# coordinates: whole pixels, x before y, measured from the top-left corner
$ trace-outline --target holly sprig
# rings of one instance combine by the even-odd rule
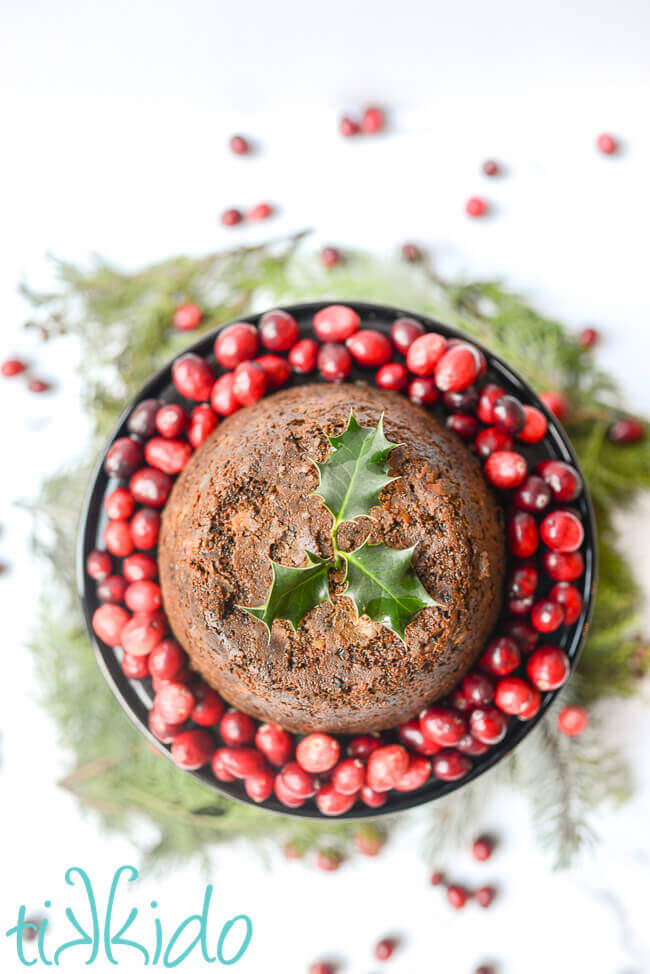
[[[331,600],[329,585],[329,570],[343,571],[344,594],[353,600],[358,616],[364,615],[393,631],[403,641],[406,626],[422,608],[438,604],[424,588],[412,566],[412,557],[416,546],[405,549],[392,549],[383,544],[370,545],[367,541],[351,552],[341,551],[336,540],[339,526],[360,516],[371,517],[370,511],[377,502],[382,489],[396,479],[386,473],[386,463],[390,454],[399,444],[391,442],[384,433],[383,413],[375,427],[362,427],[351,412],[346,427],[341,434],[328,438],[331,449],[325,462],[313,461],[319,473],[319,485],[312,495],[319,497],[332,516],[332,557],[326,560],[311,552],[306,552],[307,565],[303,567],[288,567],[272,560],[273,579],[265,604],[255,607],[239,606],[246,612],[264,623],[270,636],[272,624],[277,619],[287,620],[295,630],[309,611],[325,601]]]

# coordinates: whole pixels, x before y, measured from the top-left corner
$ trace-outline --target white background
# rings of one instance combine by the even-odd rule
[[[632,407],[650,413],[648,374],[648,253],[650,145],[650,12],[643,1],[528,4],[506,0],[449,4],[421,2],[230,4],[192,0],[182,3],[4,2],[1,13],[0,198],[0,355],[30,354],[39,371],[60,381],[56,397],[30,397],[19,383],[0,383],[3,434],[0,557],[13,565],[0,584],[4,666],[0,684],[2,741],[0,935],[11,925],[20,901],[36,910],[47,896],[54,898],[54,926],[63,935],[63,869],[73,864],[86,865],[103,895],[116,865],[138,861],[137,849],[125,838],[105,835],[54,782],[70,766],[41,710],[24,641],[38,597],[35,567],[27,551],[28,519],[11,505],[16,499],[34,497],[41,475],[66,463],[85,427],[76,407],[75,351],[66,341],[39,349],[19,329],[26,312],[15,292],[18,280],[50,284],[46,252],[82,262],[94,251],[131,267],[181,251],[196,252],[311,225],[317,240],[389,251],[405,238],[428,244],[443,271],[501,275],[545,310],[576,326],[594,322],[606,336],[598,355],[620,378]],[[639,974],[650,970],[647,900],[650,883],[650,760],[647,755],[650,715],[647,688],[642,700],[603,708],[609,737],[625,748],[637,774],[637,796],[625,809],[599,817],[602,844],[596,857],[568,873],[556,875],[534,843],[524,802],[504,793],[485,811],[485,824],[504,837],[498,856],[481,867],[459,852],[452,871],[461,881],[496,881],[503,893],[494,909],[453,914],[428,886],[416,833],[402,837],[379,861],[357,861],[330,876],[275,858],[270,871],[243,845],[218,853],[210,877],[216,885],[217,917],[248,911],[256,925],[253,946],[238,971],[301,974],[312,960],[329,953],[347,958],[346,973],[371,974],[371,944],[393,930],[408,939],[387,968],[398,974],[469,974],[480,961],[497,960],[502,974],[588,971],[592,974]],[[143,880],[133,900],[145,907],[154,895],[170,924],[200,904],[204,878],[189,864]],[[375,100],[391,108],[390,134],[380,138],[347,141],[337,137],[337,117]],[[625,545],[650,590],[647,501],[621,522]],[[222,208],[276,201],[281,215],[266,227],[227,231],[217,221]],[[462,214],[465,197],[483,192],[493,203],[492,219],[472,222]],[[231,156],[225,145],[233,130],[253,135],[260,149],[250,160]],[[603,129],[621,136],[624,151],[616,158],[601,157],[592,144]],[[479,175],[480,162],[492,154],[506,163],[507,177],[490,181]],[[0,936],[1,970],[19,969]]]

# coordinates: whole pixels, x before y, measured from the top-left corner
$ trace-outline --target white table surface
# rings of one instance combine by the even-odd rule
[[[0,935],[13,923],[20,901],[36,910],[48,895],[61,907],[65,867],[82,864],[104,892],[117,865],[138,861],[138,850],[125,837],[102,834],[95,820],[54,784],[70,763],[57,747],[51,723],[39,707],[25,636],[36,604],[38,573],[26,546],[30,520],[12,506],[17,498],[34,498],[41,476],[62,465],[85,428],[76,403],[75,350],[67,339],[41,348],[19,329],[26,310],[14,290],[22,276],[39,285],[51,283],[45,252],[84,262],[93,251],[131,267],[184,250],[193,253],[312,225],[316,240],[388,251],[407,237],[429,245],[444,272],[501,276],[547,311],[572,324],[595,323],[605,335],[598,356],[621,380],[630,404],[650,414],[648,293],[650,10],[643,1],[550,3],[536,8],[509,0],[461,3],[262,4],[117,2],[103,5],[71,0],[48,4],[24,0],[5,4],[0,14],[1,137],[0,168],[0,355],[27,354],[61,385],[57,396],[37,398],[3,380],[0,384],[3,448],[0,484],[0,555],[13,569],[0,583],[5,668],[0,685],[1,758]],[[277,857],[270,870],[242,843],[217,853],[211,873],[220,920],[245,911],[255,922],[253,944],[236,971],[299,974],[324,952],[347,958],[348,974],[371,974],[373,942],[392,930],[408,937],[386,969],[399,974],[469,974],[481,961],[498,960],[500,974],[638,974],[649,971],[650,805],[648,687],[640,699],[602,707],[607,734],[627,752],[637,778],[636,796],[625,808],[597,817],[602,840],[595,857],[563,874],[554,873],[533,840],[526,803],[516,795],[501,792],[485,810],[484,826],[503,836],[498,855],[481,867],[460,852],[453,873],[467,882],[495,881],[503,893],[492,910],[452,912],[428,886],[415,827],[376,861],[356,860],[331,876]],[[200,902],[204,880],[193,863],[141,879],[138,903],[155,896],[170,924]],[[392,111],[390,135],[347,142],[337,136],[337,116],[368,101],[384,102]],[[649,514],[647,499],[621,520],[624,544],[650,591]],[[217,223],[222,208],[275,200],[282,210],[272,225],[232,232]],[[224,145],[234,130],[253,135],[262,150],[252,159],[233,158]],[[462,214],[466,196],[483,192],[495,205],[492,219],[472,222]],[[605,129],[620,135],[625,149],[617,159],[594,152],[594,137]],[[487,155],[504,160],[508,177],[490,182],[478,174]],[[0,936],[1,970],[22,970]],[[195,960],[183,969],[205,969]]]

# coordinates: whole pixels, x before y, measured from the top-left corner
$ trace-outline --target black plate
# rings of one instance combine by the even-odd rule
[[[116,438],[127,435],[126,421],[136,405],[143,399],[156,398],[166,402],[186,403],[171,382],[171,361],[150,379],[125,409],[95,467],[83,511],[77,549],[77,569],[78,589],[89,634],[99,665],[108,683],[127,714],[154,747],[171,759],[170,750],[152,735],[146,722],[153,699],[151,680],[131,680],[124,675],[120,666],[121,651],[109,648],[96,638],[91,625],[92,616],[98,605],[94,583],[85,572],[86,557],[93,548],[103,549],[103,535],[107,519],[103,504],[104,495],[121,483],[106,476],[103,465],[106,453]],[[417,319],[428,329],[452,338],[466,339],[483,350],[488,363],[487,377],[518,397],[522,403],[537,406],[547,417],[550,428],[541,444],[523,447],[527,458],[534,463],[547,458],[563,460],[578,468],[576,455],[562,427],[548,411],[527,383],[504,362],[479,343],[453,328],[416,313],[387,306],[356,302],[345,302],[359,313],[363,324],[387,333],[396,317],[407,316]],[[339,819],[361,819],[399,812],[437,799],[461,787],[485,772],[505,756],[532,730],[551,704],[559,691],[545,693],[538,714],[526,723],[511,718],[505,738],[481,756],[472,758],[473,766],[465,777],[455,782],[442,782],[433,777],[419,790],[403,793],[390,790],[385,806],[372,810],[359,803]],[[596,531],[593,508],[586,489],[572,506],[579,510],[583,521],[585,536],[582,552],[585,560],[585,575],[575,583],[583,597],[583,607],[577,622],[552,634],[552,642],[565,650],[574,668],[585,639],[593,608],[597,574]],[[195,772],[179,770],[179,774],[190,773],[213,791],[232,799],[252,804],[239,781],[229,784],[216,781],[208,767]],[[298,322],[302,338],[313,334],[311,328],[313,316],[327,302],[312,302],[285,307]],[[287,809],[273,795],[259,808],[303,818],[325,820],[312,799],[299,809]],[[207,359],[217,375],[223,372],[216,364],[213,353],[215,331],[205,335],[187,349]],[[290,385],[322,381],[317,373],[306,376],[293,375]],[[367,379],[372,373],[354,369],[349,380]],[[260,315],[237,319],[256,324]]]

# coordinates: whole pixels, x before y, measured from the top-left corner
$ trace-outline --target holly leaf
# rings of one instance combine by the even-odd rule
[[[305,568],[287,567],[271,560],[273,572],[273,581],[266,602],[262,605],[257,607],[237,606],[242,610],[263,622],[267,628],[269,635],[274,620],[278,618],[287,620],[295,630],[308,612],[317,605],[330,599],[328,575],[332,562],[307,552],[310,565]]]
[[[425,607],[442,605],[430,596],[420,581],[412,565],[412,557],[415,546],[404,549],[392,549],[383,544],[369,545],[366,541],[361,547],[344,555],[347,565],[347,587],[344,593],[354,601],[358,615],[366,615],[373,620],[389,628],[403,640],[406,625]]]
[[[390,442],[383,432],[383,413],[376,427],[361,427],[351,412],[346,429],[338,436],[328,438],[332,448],[327,460],[322,463],[315,462],[320,474],[320,483],[314,494],[320,497],[335,519],[333,530],[344,520],[351,520],[360,515],[367,515],[370,509],[377,501],[379,492],[394,479],[385,473],[384,465],[389,454],[398,444]]]

